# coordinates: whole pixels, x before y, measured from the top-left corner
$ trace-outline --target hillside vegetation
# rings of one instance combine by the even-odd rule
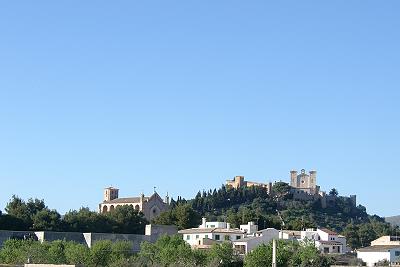
[[[270,227],[281,229],[301,230],[307,228],[326,227],[346,236],[348,244],[353,248],[368,246],[371,241],[383,235],[400,235],[399,227],[391,225],[379,216],[367,214],[365,206],[359,205],[355,208],[349,199],[339,196],[336,190],[331,191],[337,201],[327,208],[322,208],[320,201],[301,201],[293,199],[290,186],[282,181],[274,185],[270,195],[264,187],[254,187],[234,189],[221,186],[221,188],[197,193],[193,199],[188,200],[178,197],[176,201],[171,200],[171,209],[161,214],[153,223],[175,225],[180,229],[184,229],[198,226],[201,221],[201,217],[205,216],[208,220],[229,222],[234,228],[253,220],[257,223],[260,229]],[[7,214],[0,214],[0,230],[35,230],[84,232],[123,233],[143,234],[145,226],[148,222],[141,212],[137,212],[132,206],[119,206],[114,211],[104,214],[100,214],[83,207],[79,211],[71,210],[62,217],[56,210],[48,208],[43,200],[33,199],[25,201],[14,195],[5,208]],[[283,226],[277,211],[280,213],[285,225]]]
[[[279,182],[274,185],[270,195],[264,187],[245,187],[237,189],[227,188],[223,185],[221,188],[197,193],[194,199],[186,200],[179,197],[177,201],[172,203],[173,209],[162,214],[153,222],[164,224],[174,224],[181,228],[187,228],[187,226],[196,226],[200,224],[200,217],[205,216],[209,220],[228,221],[232,226],[237,227],[250,221],[256,222],[261,230],[270,226],[279,229],[301,230],[307,228],[325,227],[347,236],[349,246],[356,248],[369,245],[371,241],[382,235],[400,233],[399,229],[392,226],[379,216],[367,214],[365,206],[359,205],[355,208],[348,198],[337,196],[335,204],[327,208],[322,208],[320,201],[304,201],[294,200],[287,183]],[[192,209],[198,216],[191,216],[198,220],[184,227],[179,221],[187,221],[182,214],[176,216],[176,210],[182,210],[184,206],[188,211]],[[285,225],[283,226],[277,211],[280,213]],[[337,195],[337,190],[332,190],[333,194]]]

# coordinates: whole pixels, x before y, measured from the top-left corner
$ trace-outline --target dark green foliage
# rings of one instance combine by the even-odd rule
[[[143,216],[143,214],[137,211],[131,206],[126,205],[124,206],[118,206],[112,211],[105,214],[109,221],[111,221],[112,229],[111,231],[114,233],[144,233],[145,226],[148,222]]]
[[[196,227],[200,224],[201,218],[199,214],[188,204],[179,204],[172,209],[163,213],[158,217],[153,220],[153,223],[157,224],[166,225],[176,225],[180,229],[184,229]]]
[[[284,198],[289,195],[290,195],[290,191],[291,187],[287,183],[283,182],[278,182],[274,184],[272,188],[273,196],[274,194],[275,198],[280,200]]]
[[[122,233],[143,234],[145,226],[148,222],[144,217],[142,213],[138,212],[131,206],[119,206],[111,212],[104,214],[100,214],[97,212],[91,211],[87,208],[82,208],[78,211],[71,211],[65,214],[63,220],[57,210],[50,210],[45,204],[43,200],[31,199],[26,202],[14,195],[7,205],[6,210],[8,214],[0,214],[0,229],[5,230],[26,230],[49,231],[95,232],[114,233]]]
[[[221,244],[216,244],[211,247],[208,257],[209,257],[209,262],[216,262],[220,264],[217,266],[222,266],[227,267],[231,266],[236,262],[240,262],[240,258],[236,257],[231,243],[225,242]]]
[[[220,189],[212,191],[204,192],[198,192],[195,198],[190,202],[193,208],[198,211],[202,213],[211,212],[217,209],[228,209],[232,207],[247,203],[251,203],[255,198],[268,199],[268,194],[266,189],[262,187],[258,187],[254,186],[250,187],[245,187],[237,189],[228,189],[223,185]]]
[[[116,233],[122,233],[143,234],[145,226],[148,222],[143,216],[143,214],[137,211],[131,206],[125,205],[127,206],[118,206],[112,211],[105,214],[101,214],[91,211],[87,208],[82,208],[78,211],[71,211],[65,214],[63,221],[66,231],[83,232],[93,232]]]
[[[4,243],[4,245],[0,251],[0,263],[11,264],[20,264],[27,263],[29,258],[30,263],[63,264],[80,264],[91,267],[102,266],[109,266],[111,265],[118,266],[116,263],[120,262],[125,259],[129,259],[133,256],[131,243],[123,241],[113,243],[110,241],[98,241],[90,249],[83,245],[72,242],[58,241],[41,243],[37,241],[27,240],[14,240],[10,239]]]
[[[199,259],[202,260],[206,259],[200,255],[203,252],[196,250],[192,250],[190,246],[183,240],[181,236],[175,235],[177,236],[165,236],[160,238],[157,242],[153,244],[145,242],[141,245],[141,250],[138,255],[138,259],[144,266],[148,266],[153,264],[157,264],[161,266],[169,266],[175,264],[184,264],[188,266],[195,266],[203,264],[203,262],[198,262]]]
[[[283,267],[295,266],[308,267],[328,267],[333,263],[331,259],[321,254],[315,247],[312,243],[308,243],[301,245],[297,242],[287,242],[280,240],[282,241],[277,241],[277,265]],[[248,254],[245,258],[244,266],[249,267],[268,266],[272,266],[272,242],[268,243],[270,244],[264,245],[266,244],[261,245]]]
[[[346,236],[348,245],[353,249],[361,247],[369,246],[371,242],[375,239],[381,236],[388,235],[400,235],[400,228],[395,228],[391,226],[387,223],[383,222],[381,218],[375,215],[370,217],[368,222],[361,224],[356,225],[356,224],[351,223],[344,229],[342,234]]]
[[[32,215],[32,223],[33,221],[32,228],[34,230],[40,230],[55,231],[59,231],[64,229],[60,214],[55,210],[50,210],[46,208],[39,211]]]
[[[209,251],[196,250],[192,250],[190,246],[183,240],[181,236],[175,235],[177,236],[162,236],[157,242],[153,244],[146,242],[142,243],[141,250],[136,259],[137,265],[134,266],[213,266],[240,266],[242,261],[234,255],[232,245],[228,243],[218,244],[214,245]]]
[[[336,188],[332,188],[330,192],[329,193],[330,196],[338,196],[338,192]]]

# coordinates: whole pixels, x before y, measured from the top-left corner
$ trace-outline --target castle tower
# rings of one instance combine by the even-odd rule
[[[297,172],[296,170],[292,170],[291,172],[290,170],[291,181],[290,186],[295,188],[298,187],[297,178]]]
[[[235,188],[240,188],[244,186],[245,184],[244,180],[244,176],[235,176],[234,181],[235,179]]]
[[[118,198],[119,190],[119,189],[111,187],[109,187],[104,189],[103,200],[104,201],[110,201]]]
[[[357,204],[356,195],[350,195],[350,199],[354,208],[355,206],[356,208]]]
[[[309,172],[310,176],[309,187],[311,188],[315,188],[317,187],[316,180],[316,176],[317,172],[314,170],[313,170]]]
[[[168,194],[168,192],[167,192],[164,202],[169,205],[170,203],[170,198]]]

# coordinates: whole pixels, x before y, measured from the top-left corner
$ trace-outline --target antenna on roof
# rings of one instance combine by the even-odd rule
[[[154,186],[153,189],[154,189],[154,193],[156,193],[156,186]]]

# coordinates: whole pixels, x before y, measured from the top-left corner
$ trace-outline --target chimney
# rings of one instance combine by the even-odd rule
[[[202,228],[206,228],[206,223],[207,221],[205,217],[203,217],[202,220],[202,226],[201,224]]]

